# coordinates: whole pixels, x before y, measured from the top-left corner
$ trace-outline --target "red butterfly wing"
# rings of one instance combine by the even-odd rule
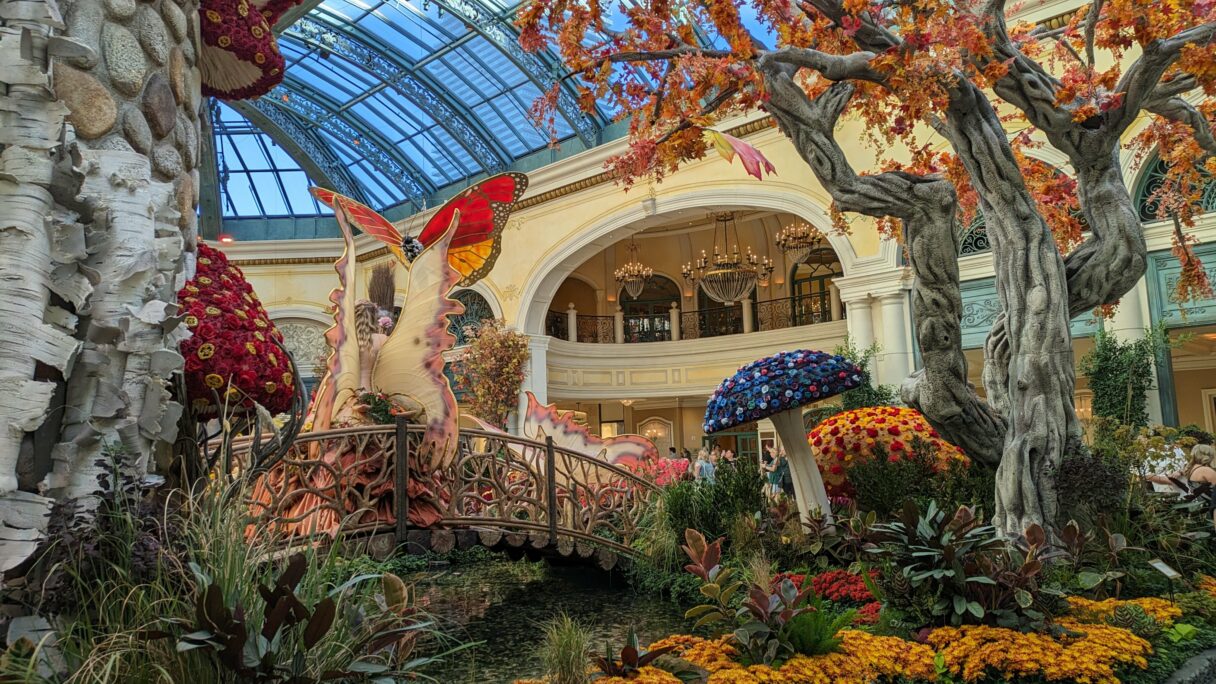
[[[395,226],[369,207],[347,197],[339,196],[338,201],[345,210],[355,226],[360,230],[378,239],[391,247],[400,247],[402,242],[402,236]]]
[[[335,204],[339,195],[334,191],[316,186],[311,186],[309,191],[316,199],[331,208],[335,208]]]
[[[460,285],[467,286],[485,276],[493,266],[500,251],[500,236],[514,204],[526,190],[528,182],[527,176],[514,172],[492,177],[462,192],[444,204],[428,222],[417,238],[426,247],[437,240],[450,225],[454,211],[460,210],[460,219],[449,248],[449,263],[463,275]]]

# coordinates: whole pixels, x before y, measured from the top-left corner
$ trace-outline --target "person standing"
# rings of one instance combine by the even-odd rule
[[[708,455],[703,448],[699,454],[695,474],[697,481],[706,483],[711,485],[715,483],[715,472],[718,459],[717,455],[711,452]]]
[[[701,483],[704,479],[705,466],[708,464],[709,458],[708,452],[703,448],[698,451],[696,460],[691,463],[691,472],[694,480]]]

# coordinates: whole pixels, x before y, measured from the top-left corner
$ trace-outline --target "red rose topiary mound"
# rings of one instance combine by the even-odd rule
[[[252,410],[256,401],[274,415],[289,410],[294,391],[290,361],[279,348],[283,338],[271,321],[240,269],[230,264],[222,252],[201,243],[198,248],[198,264],[196,276],[186,283],[178,295],[192,337],[181,344],[181,352],[185,359],[186,382],[191,408],[198,414],[215,414],[217,397],[227,411],[242,412]]]

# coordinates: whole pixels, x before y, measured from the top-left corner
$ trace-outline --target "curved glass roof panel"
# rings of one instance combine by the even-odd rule
[[[225,105],[219,104],[213,111],[212,125],[214,130],[217,168],[220,180],[220,198],[222,214],[225,218],[288,216],[303,216],[320,214],[322,210],[307,190],[312,183],[301,165],[279,146],[277,142],[242,115]]]
[[[308,182],[325,183],[399,219],[457,191],[476,178],[503,171],[527,157],[523,168],[533,165],[552,140],[547,125],[534,123],[528,112],[535,100],[557,83],[561,94],[554,126],[558,141],[577,140],[574,151],[599,144],[609,120],[602,111],[591,117],[578,110],[576,88],[554,55],[523,52],[513,21],[521,0],[306,0],[275,27],[287,66],[284,82],[264,98],[221,108],[216,117],[217,150],[224,158],[226,174],[221,177],[225,218],[324,214],[306,193]],[[249,138],[263,142],[234,147],[238,129],[251,129],[263,127],[266,134]],[[275,173],[286,174],[282,182],[268,182]],[[279,140],[283,149],[274,152],[272,139]]]

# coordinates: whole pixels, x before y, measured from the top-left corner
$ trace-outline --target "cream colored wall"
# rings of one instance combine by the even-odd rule
[[[1216,390],[1216,367],[1205,369],[1188,369],[1184,371],[1175,370],[1174,375],[1175,394],[1180,425],[1195,424],[1210,430],[1215,429],[1216,425],[1206,423],[1203,398],[1203,390]]]
[[[696,289],[684,283],[681,273],[682,266],[699,256],[702,250],[712,254],[714,239],[714,224],[706,212],[700,213],[683,228],[657,234],[643,233],[632,235],[638,246],[640,260],[660,275],[668,278],[680,285],[684,295],[682,304],[683,308],[697,308]],[[565,310],[576,290],[582,296],[591,288],[604,293],[592,308],[584,308],[584,303],[576,302],[576,308],[583,313],[610,313],[618,303],[619,288],[613,277],[614,271],[629,260],[629,238],[616,242],[580,264],[559,288],[550,306],[555,311]],[[760,301],[788,296],[790,265],[774,244],[775,236],[785,226],[803,219],[790,213],[741,210],[737,221],[739,241],[744,249],[751,247],[757,255],[771,259],[775,265],[769,284],[757,288],[753,300]],[[831,228],[827,225],[815,225],[825,232]]]
[[[596,288],[580,279],[572,277],[563,282],[554,297],[551,309],[558,311],[565,311],[571,303],[575,306],[576,311],[585,314],[598,314],[602,306]]]

